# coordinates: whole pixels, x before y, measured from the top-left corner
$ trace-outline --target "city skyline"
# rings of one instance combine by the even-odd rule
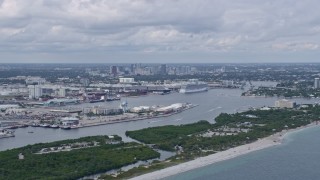
[[[40,0],[30,2],[19,0],[0,0],[0,34],[0,63],[134,63],[138,62],[145,63],[256,63],[297,62],[318,62],[320,36],[319,13],[316,7],[320,5],[318,1],[310,0],[306,2],[285,0],[281,1],[266,0],[262,3],[251,0],[243,0],[235,2],[202,0],[152,1],[139,0],[135,1],[120,0],[115,2],[106,0],[88,1],[44,1]]]

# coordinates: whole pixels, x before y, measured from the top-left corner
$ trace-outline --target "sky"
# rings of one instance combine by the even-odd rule
[[[120,63],[208,63],[217,63],[226,62],[230,63],[273,62],[320,62],[320,19],[320,0],[200,0],[0,0],[0,63]]]

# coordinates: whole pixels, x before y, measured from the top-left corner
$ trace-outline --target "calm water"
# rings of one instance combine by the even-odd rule
[[[278,98],[262,98],[242,97],[240,96],[243,91],[239,89],[215,89],[207,92],[192,94],[185,94],[173,93],[169,95],[152,95],[136,98],[127,98],[130,107],[144,105],[168,105],[179,102],[187,102],[200,105],[197,107],[169,117],[144,120],[99,126],[70,130],[65,130],[45,128],[36,128],[32,127],[17,129],[15,133],[16,137],[12,138],[0,139],[0,150],[10,149],[36,143],[45,142],[49,142],[66,139],[84,137],[82,136],[103,135],[108,135],[117,134],[123,137],[125,141],[132,140],[124,136],[127,130],[135,130],[148,127],[168,125],[174,125],[190,123],[202,120],[206,120],[214,124],[214,118],[222,112],[232,113],[246,110],[251,107],[273,106],[276,99]],[[297,99],[297,103],[310,103],[320,101],[317,99]],[[111,107],[118,106],[120,102],[108,102],[103,104]],[[35,133],[28,133],[28,131],[32,131]]]
[[[183,173],[167,178],[165,180],[216,180],[263,180],[316,180],[320,179],[320,138],[318,138],[320,133],[320,127],[313,127],[306,130],[295,132],[286,137],[285,141],[282,145],[258,151],[232,159]]]

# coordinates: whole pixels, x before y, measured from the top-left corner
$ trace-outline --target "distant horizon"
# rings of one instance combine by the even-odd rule
[[[0,66],[2,64],[43,64],[86,64],[84,65],[91,64],[320,64],[320,62],[196,62],[191,62],[179,63],[173,62],[169,63],[161,62],[90,62],[92,63],[86,62],[44,62],[0,62]]]
[[[319,23],[320,11],[316,8],[320,6],[320,1],[310,0],[306,3],[296,0],[285,0],[281,1],[267,0],[263,1],[245,0],[232,1],[192,0],[164,0],[158,1],[138,0],[132,1],[124,0],[110,1],[106,0],[64,1],[36,1],[14,0],[0,0],[0,63],[89,63],[112,63],[116,62],[127,63],[139,62],[144,63],[200,63],[251,63],[280,63],[320,62],[320,27]]]

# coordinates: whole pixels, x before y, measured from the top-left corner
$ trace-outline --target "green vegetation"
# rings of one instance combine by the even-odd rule
[[[320,89],[314,89],[313,86],[313,82],[309,81],[297,82],[288,81],[290,82],[282,82],[278,84],[277,83],[277,87],[259,87],[256,89],[250,90],[246,92],[243,93],[242,96],[260,96],[271,97],[275,96],[280,97],[285,97],[289,98],[294,97],[300,97],[307,98],[316,97],[320,97]]]
[[[28,149],[31,153],[35,153],[39,151],[44,148],[62,146],[60,145],[69,144],[80,142],[91,142],[95,141],[100,143],[101,144],[105,144],[106,142],[113,141],[120,141],[123,139],[119,136],[115,135],[112,136],[115,138],[111,139],[107,136],[92,136],[84,137],[77,139],[71,139],[58,141],[47,143],[40,143],[32,145],[28,145],[22,148],[26,150]]]
[[[178,144],[179,139],[185,138],[189,135],[198,132],[204,131],[210,128],[212,125],[206,121],[199,121],[199,122],[192,124],[183,125],[177,126],[170,125],[168,126],[158,127],[154,127],[140,130],[136,131],[128,131],[127,130],[126,135],[132,137],[130,138],[136,139],[144,143],[149,144],[154,144],[158,145],[160,149],[164,150],[173,151],[176,144]]]
[[[130,131],[126,132],[126,135],[139,141],[149,144],[154,144],[154,146],[163,150],[177,151],[177,155],[176,158],[183,160],[188,160],[203,156],[244,144],[249,143],[272,134],[286,129],[290,129],[306,125],[315,120],[319,119],[320,115],[320,106],[309,106],[308,108],[298,109],[282,109],[260,110],[252,110],[242,113],[230,114],[222,113],[215,119],[217,123],[215,124],[210,124],[206,121],[202,121],[192,124],[176,126],[166,126],[149,128],[135,131]],[[206,134],[211,134],[210,136],[206,136]]]
[[[121,142],[116,144],[110,143],[108,136],[95,136],[93,137],[88,137],[72,140],[68,140],[49,143],[42,143],[0,152],[0,179],[75,179],[94,174],[106,172],[106,171],[119,168],[123,166],[135,163],[140,160],[142,161],[159,157],[159,153],[146,146],[134,142],[130,143],[125,143]],[[64,145],[64,144],[82,142],[94,142],[100,142],[99,146],[74,150],[43,154],[34,154],[40,150],[40,149]],[[18,159],[18,154],[21,153],[24,155],[24,159]],[[115,136],[114,141],[119,140],[119,137]]]

